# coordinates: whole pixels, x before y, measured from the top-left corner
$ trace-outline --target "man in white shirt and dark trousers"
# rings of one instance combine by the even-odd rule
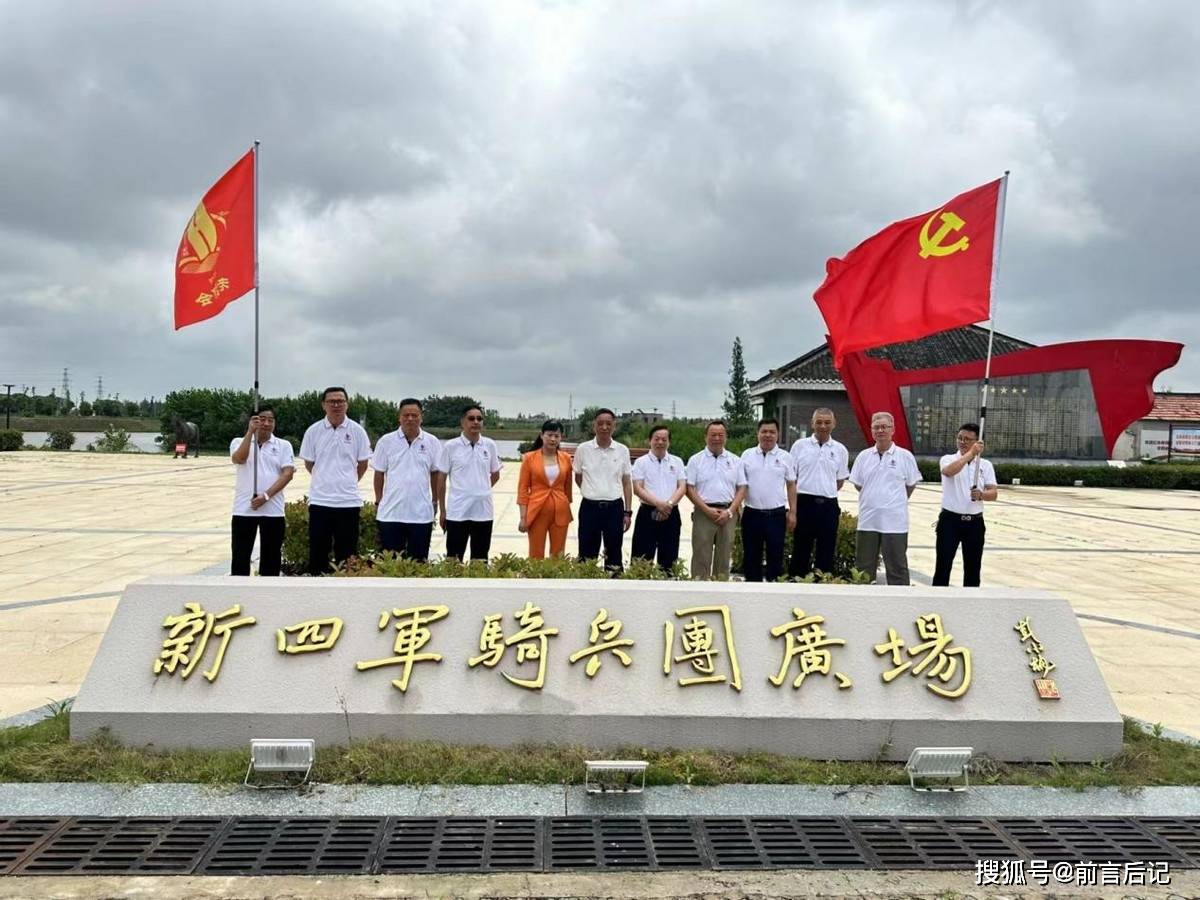
[[[363,502],[357,486],[367,467],[372,452],[366,431],[348,416],[348,395],[344,387],[329,387],[322,392],[322,405],[326,416],[306,429],[299,453],[312,477],[309,492],[309,574],[323,575],[331,570],[329,559],[331,545],[335,561],[341,563],[358,552],[359,522]]]
[[[615,573],[623,570],[623,534],[630,528],[632,521],[632,469],[628,447],[612,439],[616,418],[611,409],[603,408],[596,413],[593,423],[594,438],[579,445],[575,451],[573,462],[576,483],[581,492],[578,525],[579,559],[596,559],[603,543],[606,569]]]
[[[650,450],[632,465],[632,483],[634,492],[641,502],[637,513],[632,541],[632,557],[654,561],[657,554],[658,565],[665,571],[670,572],[678,558],[681,522],[678,504],[686,492],[686,477],[684,465],[680,458],[669,453],[670,435],[668,426],[658,425],[651,429],[649,440]]]
[[[962,545],[964,587],[978,587],[980,583],[981,564],[986,530],[983,515],[983,502],[996,499],[999,490],[993,464],[982,458],[984,444],[979,439],[979,426],[973,423],[962,424],[957,435],[958,452],[941,457],[942,505],[936,528],[936,562],[932,585],[948,587],[951,570],[958,546]]]
[[[249,576],[252,551],[257,533],[260,543],[259,575],[279,576],[281,568],[281,551],[285,534],[284,501],[283,490],[295,474],[293,451],[289,442],[274,436],[275,414],[272,407],[264,405],[250,419],[246,435],[232,440],[230,447],[231,460],[237,467],[231,528],[232,542],[231,575]],[[255,467],[257,467],[257,493],[255,489]]]
[[[796,528],[796,502],[795,479],[791,456],[778,445],[779,424],[776,418],[764,418],[758,423],[757,432],[758,445],[744,451],[741,457],[747,483],[746,496],[741,525],[742,529],[744,578],[748,582],[764,581],[763,560],[764,546],[766,553],[766,581],[774,582],[782,575],[786,533]]]
[[[829,408],[817,408],[811,418],[812,434],[793,443],[790,452],[794,466],[797,499],[796,514],[797,520],[789,569],[789,576],[804,578],[814,569],[827,574],[834,570],[840,513],[838,492],[849,475],[849,456],[847,448],[831,436],[837,421]]]
[[[494,511],[492,488],[499,479],[502,465],[495,442],[482,435],[484,412],[480,406],[470,405],[463,410],[460,436],[443,444],[438,466],[438,495],[441,509],[440,524],[446,535],[446,554],[463,561],[469,541],[472,561],[488,561],[493,528]]]
[[[922,478],[913,455],[893,442],[894,418],[887,412],[877,412],[871,418],[871,431],[876,444],[858,453],[848,479],[859,489],[859,511],[856,541],[856,568],[875,578],[881,549],[885,566],[887,585],[908,585],[910,581],[906,555],[909,523],[908,499]]]
[[[423,411],[420,399],[404,398],[398,408],[399,429],[384,435],[378,440],[370,465],[374,470],[374,490],[376,502],[376,517],[380,549],[397,553],[419,561],[428,560],[432,531],[437,509],[437,467],[440,459],[441,441],[421,429]]]
[[[738,511],[746,495],[747,481],[742,459],[725,449],[726,427],[722,420],[712,420],[706,428],[706,448],[693,455],[687,463],[686,472],[689,498],[693,504],[691,576],[697,580],[727,579],[730,572],[732,550]]]

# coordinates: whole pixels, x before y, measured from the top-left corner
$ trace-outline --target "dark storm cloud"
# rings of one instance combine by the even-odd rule
[[[250,301],[201,326],[173,333],[169,307],[177,236],[200,195],[257,137],[262,140],[263,387],[272,394],[338,381],[380,395],[474,392],[501,409],[565,412],[567,400],[707,413],[720,404],[733,335],[742,335],[752,375],[817,345],[824,331],[811,299],[829,255],[839,255],[890,221],[934,207],[957,192],[1012,170],[997,327],[1034,342],[1131,335],[1192,341],[1200,331],[1193,295],[1200,271],[1190,225],[1199,197],[1194,168],[1200,134],[1193,112],[1199,13],[1190,2],[1149,6],[1041,4],[849,4],[810,9],[784,4],[574,4],[68,4],[0,4],[0,303],[5,319],[0,355],[14,371],[69,367],[86,383],[98,373],[125,395],[147,395],[190,384],[246,386],[250,379]],[[1163,380],[1177,389],[1200,387],[1200,368],[1190,354]]]

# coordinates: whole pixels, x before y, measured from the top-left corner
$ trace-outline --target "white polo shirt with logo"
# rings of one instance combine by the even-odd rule
[[[836,499],[838,492],[838,481],[849,479],[849,453],[844,445],[832,438],[821,445],[813,435],[796,441],[790,451],[793,461],[797,493]]]
[[[970,494],[972,486],[977,483],[980,489],[998,486],[992,462],[982,458],[977,458],[966,465],[954,476],[941,475],[942,491],[942,508],[961,515],[973,515],[982,514],[984,509],[983,501],[971,501]],[[940,457],[939,470],[961,458],[963,454],[958,452]],[[980,467],[976,481],[976,463]]]
[[[309,504],[335,508],[360,508],[364,503],[359,491],[358,463],[370,459],[371,449],[368,434],[358,423],[348,417],[335,428],[326,417],[308,427],[303,437],[299,454],[300,458],[313,464],[309,494]]]
[[[740,458],[726,449],[717,457],[707,447],[692,456],[687,463],[686,472],[686,479],[689,486],[695,487],[700,499],[707,504],[720,503],[727,504],[731,503],[738,487],[747,484],[745,469]]]
[[[443,443],[437,469],[449,477],[445,514],[449,521],[493,521],[494,515],[491,475],[503,468],[495,443],[492,439],[481,436],[473,446],[464,434]]]
[[[859,495],[858,530],[885,533],[907,533],[909,528],[908,487],[921,482],[922,478],[914,456],[907,450],[893,443],[882,455],[874,446],[861,451],[856,458],[849,476],[850,482],[861,488]]]
[[[375,471],[385,473],[384,489],[376,514],[377,521],[416,524],[427,524],[434,521],[434,513],[431,474],[437,471],[441,450],[441,442],[434,436],[421,430],[411,444],[400,429],[381,436],[371,459],[371,466]]]
[[[254,496],[254,468],[252,464],[257,461],[258,476],[257,483],[260,494],[274,484],[284,468],[294,468],[293,448],[288,441],[272,435],[267,442],[260,445],[254,437],[246,462],[240,464],[234,463],[236,470],[235,488],[232,514],[236,516],[253,516],[280,517],[284,516],[285,499],[283,489],[275,494],[264,504],[257,509],[251,509],[250,503]],[[239,448],[244,437],[238,437],[232,440],[230,447],[230,455]]]
[[[793,462],[789,453],[778,446],[765,454],[760,447],[756,446],[744,451],[741,456],[748,487],[746,498],[746,507],[758,510],[774,510],[788,505],[786,483],[794,480]]]
[[[679,481],[687,480],[682,459],[667,452],[660,460],[652,451],[640,457],[632,466],[632,481],[643,481],[645,490],[659,500],[666,501],[670,499],[678,487]]]
[[[632,469],[629,450],[627,446],[614,440],[605,448],[600,447],[594,438],[581,444],[576,448],[573,459],[573,469],[576,474],[582,474],[581,494],[584,499],[600,501],[622,500],[624,496],[623,477],[631,475]]]

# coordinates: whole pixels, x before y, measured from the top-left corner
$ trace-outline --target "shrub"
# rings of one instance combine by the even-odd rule
[[[69,451],[73,446],[76,439],[74,433],[64,429],[61,429],[50,432],[46,440],[46,445],[51,449],[57,451]]]
[[[89,445],[89,449],[94,448],[96,452],[113,453],[126,452],[133,447],[132,440],[128,432],[122,428],[116,428],[110,423],[106,428],[104,433],[93,445]]]
[[[23,446],[23,434],[20,430],[14,429],[0,429],[0,451],[12,451],[21,450]]]
[[[839,517],[837,541],[834,560],[833,579],[819,577],[806,579],[810,581],[822,580],[845,581],[853,583],[869,580],[854,568],[857,524],[857,517],[843,511]],[[744,572],[744,551],[740,527],[735,534],[732,564],[732,571],[739,574]],[[785,561],[790,560],[793,550],[794,534],[788,533],[785,538]]]

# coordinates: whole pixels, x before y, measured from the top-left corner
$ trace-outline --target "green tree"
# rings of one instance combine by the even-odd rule
[[[463,408],[469,405],[482,405],[474,398],[464,395],[431,395],[423,399],[423,425],[427,428],[453,428],[460,425]],[[495,411],[484,410],[485,425],[494,425]],[[395,420],[393,415],[393,430]]]
[[[749,385],[743,355],[743,350],[740,337],[735,337],[732,350],[729,386],[723,405],[724,414],[731,430],[738,429],[752,428],[754,423],[754,415],[749,393]]]
[[[596,415],[602,407],[595,405],[585,407],[579,414],[578,421],[580,429],[580,434],[579,441],[582,442],[594,438],[593,423]]]

